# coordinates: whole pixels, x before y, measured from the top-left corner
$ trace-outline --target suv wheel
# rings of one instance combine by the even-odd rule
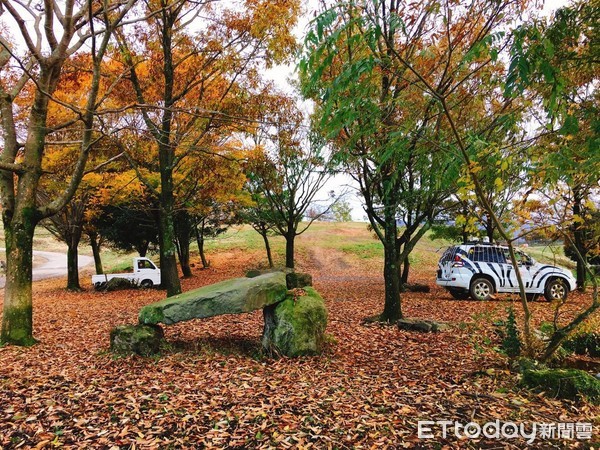
[[[449,289],[449,292],[451,296],[455,299],[460,300],[467,300],[470,296],[469,292],[467,291],[462,290],[458,289]]]
[[[561,301],[566,301],[568,294],[568,289],[565,283],[559,278],[554,278],[556,279],[549,280],[546,284],[544,292],[544,296],[548,301],[552,301],[556,300]]]
[[[472,298],[478,300],[487,300],[491,299],[494,292],[494,288],[492,282],[485,278],[477,278],[471,282],[470,293]]]

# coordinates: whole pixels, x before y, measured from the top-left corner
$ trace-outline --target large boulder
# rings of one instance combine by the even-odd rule
[[[311,286],[300,289],[290,291],[285,300],[277,304],[264,308],[264,318],[265,322],[262,341],[264,349],[269,353],[292,357],[296,356],[316,354],[320,353],[323,348],[325,330],[327,323],[327,311],[323,299]]]
[[[171,324],[196,318],[206,318],[226,314],[236,314],[250,312],[280,302],[287,297],[286,278],[284,272],[275,272],[251,278],[236,278],[183,293],[146,306],[141,309],[139,315],[139,322],[143,324],[155,324],[160,323]]]
[[[151,356],[160,352],[160,345],[164,337],[163,331],[158,325],[132,325],[131,324],[118,326],[111,331],[110,336],[110,348],[113,353],[124,355],[129,354],[136,354],[142,356]]]

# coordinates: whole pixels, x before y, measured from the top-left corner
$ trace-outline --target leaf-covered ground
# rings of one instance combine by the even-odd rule
[[[431,268],[424,264],[414,274],[414,280],[432,285],[432,293],[408,293],[403,296],[404,315],[452,322],[452,330],[437,334],[420,334],[377,325],[361,325],[362,319],[382,311],[383,288],[378,261],[364,260],[305,239],[299,267],[314,274],[316,288],[324,295],[329,310],[328,345],[325,355],[295,359],[267,359],[260,354],[261,312],[200,320],[164,327],[169,345],[159,358],[114,358],[108,351],[109,330],[116,325],[135,321],[140,307],[165,295],[162,291],[139,291],[66,293],[62,288],[64,280],[43,281],[35,285],[34,315],[35,334],[41,343],[31,348],[0,348],[0,447],[13,448],[290,448],[524,448],[524,441],[466,441],[451,437],[426,441],[417,438],[417,420],[452,420],[483,423],[496,420],[522,422],[594,422],[593,441],[598,442],[600,409],[584,403],[557,400],[519,389],[517,377],[507,371],[506,360],[492,349],[497,343],[491,321],[506,316],[507,299],[487,302],[457,301],[435,286]],[[185,290],[242,274],[263,255],[253,251],[229,250],[213,257],[213,266],[183,283]],[[537,441],[532,448],[589,448],[592,441]],[[551,313],[546,302],[534,303],[537,316],[549,318]],[[584,299],[572,295],[573,308]]]

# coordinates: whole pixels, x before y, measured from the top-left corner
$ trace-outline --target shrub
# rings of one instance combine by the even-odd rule
[[[513,308],[511,306],[508,310],[508,315],[507,319],[504,323],[504,330],[502,344],[502,348],[508,357],[516,357],[520,355],[521,351],[522,344],[520,339]]]
[[[596,332],[580,332],[568,338],[563,342],[563,346],[565,349],[580,355],[584,355],[586,354],[593,357],[600,357],[600,333]]]

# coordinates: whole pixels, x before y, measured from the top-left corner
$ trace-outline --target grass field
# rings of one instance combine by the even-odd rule
[[[306,232],[297,237],[297,245],[300,252],[305,251],[310,248],[310,243],[318,239],[320,247],[340,251],[352,257],[361,260],[383,261],[383,246],[374,233],[368,230],[366,223],[355,222],[345,223],[335,223],[315,222]],[[206,250],[207,254],[224,250],[243,249],[254,251],[260,251],[264,249],[262,238],[250,226],[240,226],[232,228],[222,235],[216,238],[208,240],[206,244]],[[444,240],[437,240],[431,239],[431,234],[427,233],[417,244],[411,256],[411,265],[415,267],[435,268],[442,253],[452,243]],[[571,269],[575,267],[575,263],[565,256],[562,246],[531,246],[522,249],[537,260],[544,263],[560,265]],[[273,236],[269,238],[275,260],[281,265],[284,261],[285,251],[285,240],[280,236]],[[193,253],[197,253],[197,247],[194,242],[192,246]]]
[[[297,250],[299,257],[309,251],[311,242],[318,238],[320,247],[336,250],[364,262],[368,261],[379,262],[383,261],[383,246],[374,233],[369,231],[366,223],[357,222],[343,223],[335,223],[315,222],[306,232],[297,237]],[[209,260],[213,254],[236,249],[259,252],[264,250],[263,238],[248,225],[233,227],[218,237],[207,239],[205,245],[205,252]],[[431,240],[429,232],[419,242],[411,255],[411,264],[416,268],[423,267],[434,269],[443,250],[452,243],[441,240]],[[549,245],[547,246],[532,246],[522,249],[540,262],[558,265],[574,269],[575,263],[565,256],[561,245]],[[131,269],[131,261],[138,253],[120,251],[104,245],[101,254],[103,265],[106,272],[122,272]],[[34,250],[66,253],[67,245],[59,241],[45,228],[37,226],[34,238]],[[276,265],[284,266],[285,250],[285,239],[280,236],[271,236],[269,240]],[[83,239],[78,252],[84,255],[92,256],[91,249]],[[192,256],[197,257],[198,253],[196,242],[192,239],[191,250]],[[0,220],[0,247],[4,247],[4,234]],[[158,255],[151,252],[147,256],[158,263]],[[257,261],[257,267],[266,266],[266,256],[264,261]]]

